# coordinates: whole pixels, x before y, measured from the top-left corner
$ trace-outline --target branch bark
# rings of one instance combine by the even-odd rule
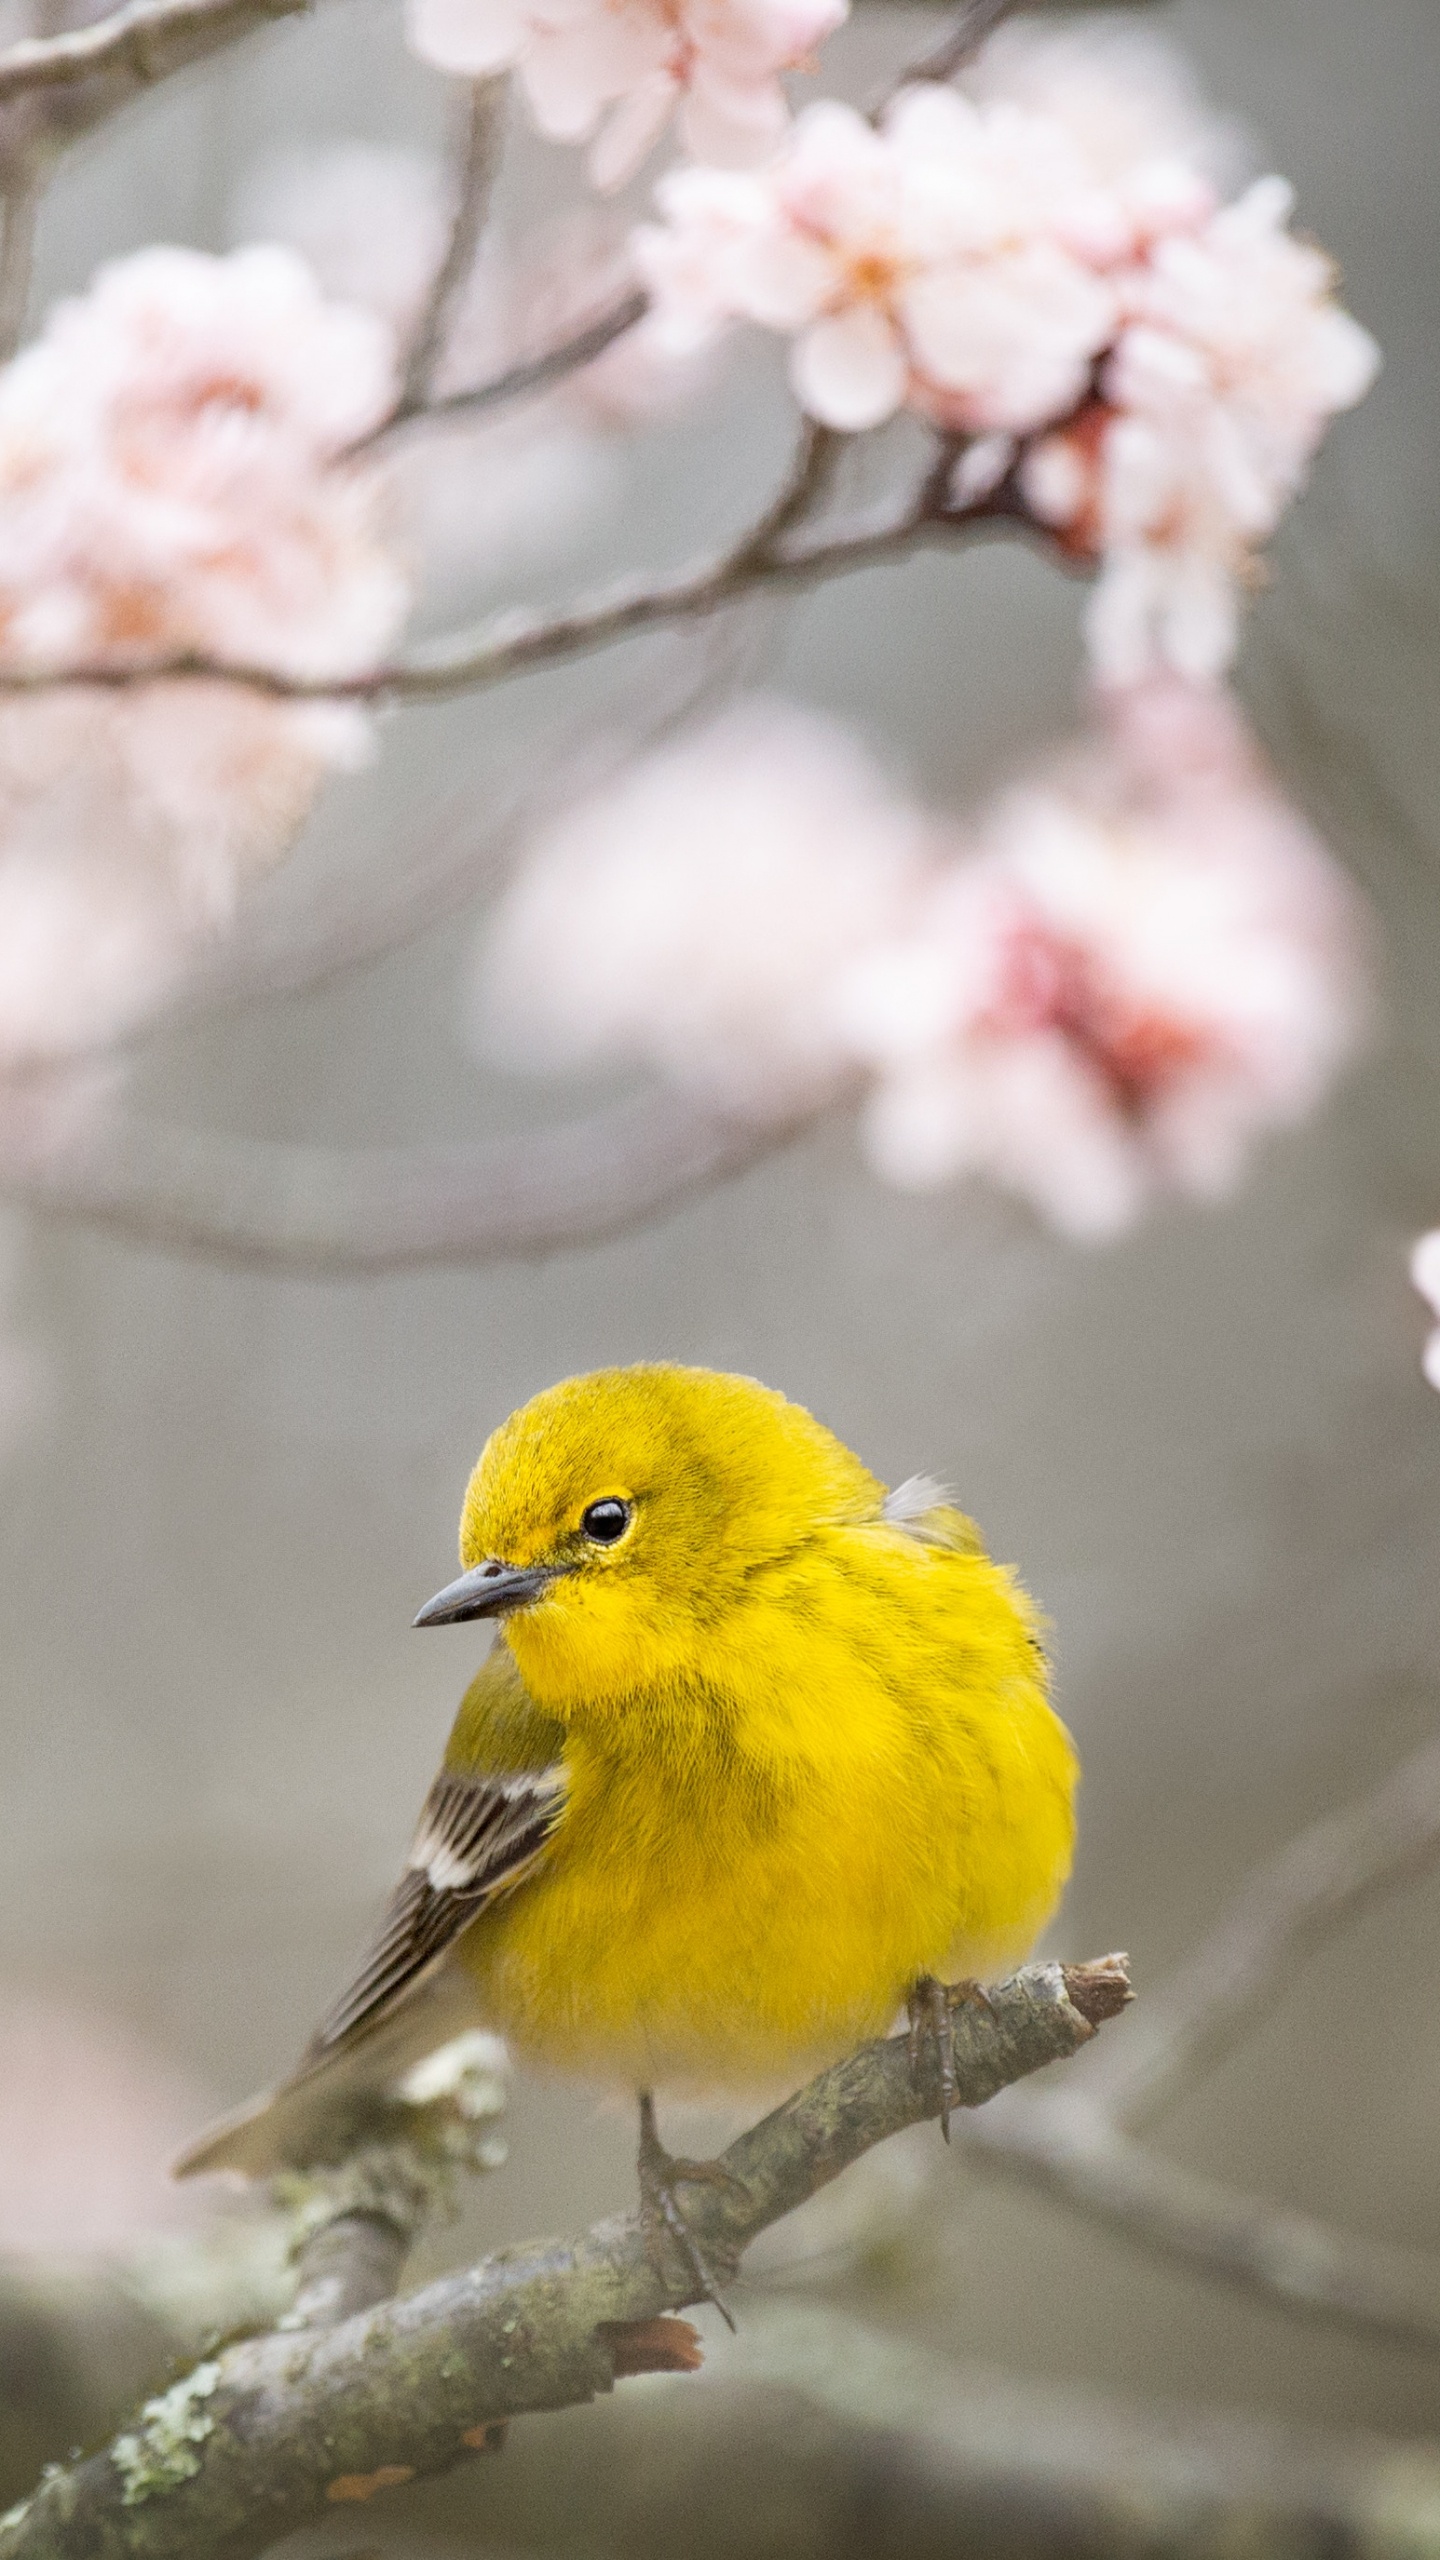
[[[1046,2100],[1007,2106],[995,2121],[962,2125],[957,2136],[971,2156],[1077,2208],[1104,2227],[1299,2315],[1432,2355],[1440,2351],[1440,2262],[1423,2252],[1358,2238],[1309,2216],[1185,2170],[1129,2138],[1085,2099]]]
[[[433,377],[443,358],[453,320],[470,279],[491,204],[503,140],[508,84],[504,75],[478,79],[470,85],[465,135],[457,175],[456,202],[448,243],[428,293],[406,357],[400,392],[395,407],[376,435],[426,411]]]
[[[625,2216],[596,2225],[580,2241],[533,2243],[328,2330],[248,2340],[209,2360],[148,2407],[108,2451],[48,2477],[0,2527],[1,2560],[243,2560],[336,2502],[453,2467],[508,2415],[584,2402],[613,2388],[617,2358],[606,2325],[649,2320],[696,2300],[690,2265],[669,2234]],[[686,2206],[696,2241],[711,2265],[726,2275],[752,2240],[887,2136],[940,2113],[939,2060],[927,2053],[913,2071],[905,2038],[869,2045],[818,2078],[734,2143],[723,2156],[726,2184],[691,2188]],[[995,1993],[988,2014],[964,2008],[956,2019],[956,2075],[963,2105],[981,2106],[1007,2083],[1077,2051],[1130,1997],[1123,1958],[1091,1966],[1031,1965]]]
[[[665,2381],[533,2431],[515,2430],[504,2463],[484,2480],[483,2507],[462,2482],[428,2501],[422,2525],[449,2549],[470,2550],[480,2524],[485,2549],[542,2550],[560,2560],[850,2560],[1145,2560],[1436,2560],[1440,2552],[1440,2456],[1434,2447],[1294,2428],[1248,2416],[1130,2409],[1052,2378],[1011,2377],[951,2360],[830,2308],[757,2304],[736,2342],[717,2349],[703,2390]]]
[[[23,337],[31,290],[40,184],[36,168],[18,156],[8,171],[0,205],[0,362],[8,361],[16,352]]]
[[[904,505],[823,529],[803,541],[759,540],[773,509],[720,556],[667,577],[626,582],[553,616],[511,611],[402,660],[342,680],[295,679],[269,669],[185,656],[137,665],[88,664],[50,672],[0,671],[0,692],[28,693],[74,683],[121,690],[153,681],[218,679],[241,684],[278,699],[421,702],[484,688],[540,667],[569,661],[642,632],[707,619],[745,595],[806,588],[884,561],[898,561],[925,544],[1019,533],[1040,545],[1055,563],[1073,570],[1079,565],[1027,511],[1017,493],[1018,465],[999,489],[972,503],[953,507],[941,501],[932,472]]]
[[[87,26],[51,36],[25,38],[0,51],[0,161],[33,177],[36,166],[159,83],[213,56],[275,20],[308,12],[313,0],[126,0],[126,4]]]
[[[1098,2053],[1064,2094],[1017,2093],[956,2132],[975,2158],[1073,2206],[1111,2230],[1298,2314],[1432,2355],[1440,2351],[1440,2261],[1419,2251],[1356,2237],[1314,2218],[1182,2169],[1130,2138],[1129,2125],[1173,2098],[1246,2024],[1304,1952],[1377,1893],[1416,1872],[1440,1852],[1440,1741],[1424,1745],[1363,1799],[1307,1829],[1252,1874],[1219,1924],[1146,2008],[1130,2037]]]
[[[362,451],[404,426],[416,427],[476,415],[552,388],[595,360],[643,318],[649,306],[647,294],[635,287],[598,315],[551,348],[515,364],[487,381],[438,398],[428,398],[422,407],[401,407],[352,450]]]

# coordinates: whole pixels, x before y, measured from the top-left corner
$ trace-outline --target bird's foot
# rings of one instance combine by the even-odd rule
[[[958,2094],[955,2068],[954,2017],[958,2007],[973,2006],[993,2016],[993,2006],[984,1988],[977,1981],[965,1980],[948,1985],[927,1974],[918,1979],[907,1998],[909,2060],[912,2076],[918,2078],[925,2049],[932,2046],[938,2063],[941,2091],[940,2123],[944,2140],[950,2140],[950,2119]]]
[[[676,2243],[694,2278],[698,2297],[713,2304],[733,2333],[736,2325],[676,2193],[683,2185],[705,2185],[728,2189],[739,2198],[748,2200],[748,2190],[720,2162],[675,2157],[668,2152],[659,2138],[653,2095],[647,2091],[640,2094],[640,2133],[637,2166],[640,2186],[642,2221],[648,2234],[662,2229]]]

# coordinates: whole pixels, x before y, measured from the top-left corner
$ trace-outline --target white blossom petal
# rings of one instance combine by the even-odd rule
[[[816,323],[796,342],[791,365],[792,379],[800,404],[819,421],[843,432],[859,432],[874,427],[893,414],[904,399],[908,371],[904,348],[894,327],[882,312],[863,306]]]

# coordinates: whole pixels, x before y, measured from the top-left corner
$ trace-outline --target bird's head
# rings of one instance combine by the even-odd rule
[[[828,1526],[875,1518],[884,1488],[850,1452],[802,1408],[750,1378],[673,1365],[646,1364],[570,1378],[536,1397],[496,1430],[483,1450],[467,1491],[459,1539],[463,1573],[419,1614],[419,1626],[485,1617],[501,1619],[525,1684],[537,1702],[561,1717],[705,1672],[727,1615],[743,1603],[765,1567],[795,1553]]]

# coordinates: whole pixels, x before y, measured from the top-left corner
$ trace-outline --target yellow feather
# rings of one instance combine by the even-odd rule
[[[535,2060],[642,2087],[748,2088],[799,2075],[887,2027],[920,1975],[991,1980],[1025,1955],[1056,1904],[1070,1867],[1076,1759],[1051,1706],[1035,1612],[1012,1576],[987,1558],[977,1531],[920,1479],[903,1488],[890,1519],[881,1483],[807,1412],[748,1378],[649,1364],[567,1380],[514,1414],[486,1444],[464,1502],[461,1562],[503,1577],[523,1599],[463,1701],[445,1756],[449,1778],[510,1780],[559,1765],[563,1785],[540,1793],[548,1813],[474,1919],[461,1893],[448,1955],[429,1942],[355,2030],[313,2047],[296,2079],[200,2139],[179,2168],[266,2171],[312,2157],[327,2138],[327,2092],[386,2085],[463,2022],[456,2000]],[[603,1500],[627,1505],[622,1534],[601,1544],[584,1522]],[[526,1804],[515,1784],[458,1791],[461,1804]],[[444,1850],[436,1890],[465,1869],[464,1846]]]
[[[487,1444],[465,1500],[461,1560],[533,1564],[572,1556],[587,1506],[612,1494],[634,1505],[633,1526],[508,1620],[502,1644],[463,1704],[446,1759],[459,1770],[566,1762],[567,1808],[540,1871],[474,1923],[458,1946],[487,2018],[536,2059],[647,2085],[742,2086],[808,2067],[885,2028],[920,1973],[992,1979],[1026,1953],[1058,1901],[1070,1865],[1076,1766],[1068,1735],[1049,1705],[1035,1614],[1011,1576],[986,1558],[970,1525],[948,1510],[901,1528],[882,1516],[883,1486],[808,1413],[748,1379],[651,1365],[567,1381],[521,1410]]]

